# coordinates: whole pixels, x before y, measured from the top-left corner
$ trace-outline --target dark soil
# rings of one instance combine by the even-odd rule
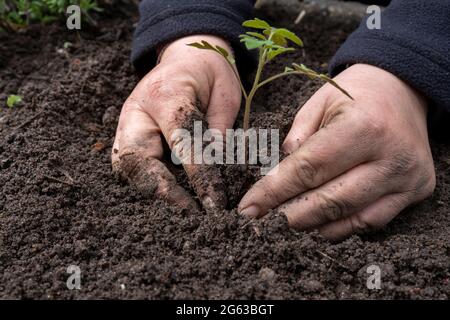
[[[180,211],[159,200],[142,197],[134,188],[121,183],[111,174],[110,153],[120,107],[138,80],[128,62],[134,17],[119,14],[101,20],[99,30],[82,30],[80,39],[60,26],[33,27],[16,35],[0,34],[0,101],[5,101],[8,94],[17,93],[24,97],[24,103],[10,110],[2,104],[0,115],[0,298],[286,298],[450,298],[450,248],[449,241],[450,219],[450,147],[432,142],[438,181],[437,190],[431,198],[404,212],[384,230],[373,235],[355,236],[339,244],[331,244],[315,233],[297,232],[288,228],[284,217],[273,214],[256,223],[241,219],[234,210],[211,213],[189,210]],[[325,71],[326,63],[346,37],[357,25],[357,21],[346,16],[330,16],[326,10],[307,15],[300,27],[287,24],[296,17],[276,7],[270,17],[302,34],[307,45],[306,52],[300,51],[271,66],[269,72],[280,69],[287,60],[303,61],[311,67]],[[285,135],[296,111],[320,85],[303,78],[290,78],[271,86],[257,97],[258,107],[252,117],[253,126],[280,128]],[[243,175],[239,168],[229,167],[224,170],[230,205],[234,206],[256,178],[257,168],[251,168],[253,175]],[[377,264],[382,268],[382,290],[367,290],[366,265]],[[68,265],[81,267],[81,290],[70,291],[66,287]],[[180,183],[187,187],[185,177],[178,168]],[[62,44],[69,40],[75,45],[65,51]]]

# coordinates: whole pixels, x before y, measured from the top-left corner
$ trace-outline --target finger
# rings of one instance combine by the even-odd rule
[[[277,207],[293,197],[323,184],[355,166],[373,159],[380,147],[382,140],[378,135],[378,129],[366,124],[368,121],[362,121],[351,113],[342,117],[338,117],[309,138],[300,148],[285,159],[267,175],[257,182],[247,193],[243,198],[239,206],[239,210],[242,214],[252,217],[261,217],[270,209]]]
[[[236,78],[230,67],[227,73],[224,77],[217,80],[214,85],[209,102],[209,104],[206,115],[206,119],[210,128],[217,129],[224,135],[226,134],[226,129],[232,128],[237,117],[239,110],[240,110],[242,94]],[[230,79],[234,79],[232,83],[230,83]]]
[[[160,134],[158,127],[152,118],[140,108],[138,104],[129,100],[124,106],[120,119],[115,141],[113,146],[112,157],[112,161],[113,171],[129,182],[130,184],[135,186],[137,190],[146,195],[158,197],[182,209],[197,209],[197,205],[195,202],[183,188],[178,185],[175,178],[163,164],[160,160],[163,154],[163,149]]]
[[[309,137],[319,130],[320,125],[323,118],[324,110],[324,102],[322,96],[318,92],[309,99],[300,109],[295,117],[291,128],[282,145],[282,149],[285,154],[290,154],[297,150]]]
[[[279,207],[279,211],[283,212],[287,216],[290,226],[299,230],[306,230],[318,227],[326,223],[339,220],[359,211],[373,203],[383,196],[394,191],[397,187],[387,178],[386,173],[378,169],[374,163],[363,164],[343,174],[329,182],[317,188],[307,192],[287,202]]]
[[[179,89],[178,93],[164,100],[156,99],[148,102],[151,104],[150,110],[156,110],[152,112],[171,150],[184,150],[184,154],[189,156],[182,156],[182,163],[191,184],[205,209],[209,210],[224,209],[227,203],[227,199],[225,193],[225,188],[222,181],[220,169],[214,165],[208,165],[203,162],[202,151],[202,147],[198,151],[195,145],[195,139],[202,141],[203,132],[209,127],[200,111],[195,98],[195,93],[186,89]],[[186,145],[184,140],[180,137],[180,133],[186,132],[193,136],[188,145]]]
[[[387,225],[392,219],[408,206],[408,197],[403,194],[391,194],[385,196],[361,211],[343,219],[329,223],[319,228],[319,232],[327,239],[335,241],[340,241],[354,234],[360,234],[380,229]]]

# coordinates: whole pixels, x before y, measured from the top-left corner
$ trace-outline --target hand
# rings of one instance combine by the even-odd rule
[[[201,50],[187,46],[186,44],[203,40],[222,47],[232,52],[228,44],[220,38],[208,35],[197,35],[183,38],[171,43],[165,50],[158,65],[141,80],[123,105],[112,153],[112,169],[143,192],[153,194],[183,208],[194,208],[196,204],[182,187],[177,185],[174,177],[162,162],[163,154],[163,136],[172,150],[176,143],[172,135],[176,129],[180,129],[192,124],[185,123],[193,118],[205,119],[211,128],[216,128],[224,134],[226,129],[232,127],[240,107],[241,93],[238,80],[232,68],[221,56],[214,52]],[[226,203],[225,195],[217,182],[218,176],[205,180],[205,173],[212,173],[206,166],[185,164],[184,168],[193,187],[206,208],[223,208]]]
[[[300,230],[318,229],[324,237],[334,240],[340,240],[354,233],[360,233],[383,227],[406,207],[429,196],[435,188],[435,172],[428,139],[426,119],[427,108],[425,100],[404,82],[388,72],[373,66],[357,64],[342,72],[335,80],[354,97],[354,102],[328,84],[322,87],[299,111],[282,148],[289,156],[280,163],[276,174],[262,177],[244,197],[239,206],[240,213],[253,217],[262,217],[270,209],[276,208],[285,213],[291,226]]]

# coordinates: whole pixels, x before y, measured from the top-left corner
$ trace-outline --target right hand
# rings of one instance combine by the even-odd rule
[[[210,128],[219,129],[225,136],[225,130],[233,126],[241,104],[241,94],[239,82],[233,69],[223,57],[213,51],[201,50],[185,45],[203,40],[222,47],[231,53],[232,51],[228,43],[217,37],[209,35],[196,35],[179,39],[171,43],[162,54],[160,63],[141,80],[123,105],[112,151],[112,170],[120,175],[142,192],[154,195],[182,208],[197,208],[196,203],[183,188],[176,183],[176,179],[163,163],[163,136],[172,150],[175,146],[172,137],[173,131],[184,127],[187,116],[201,112]],[[218,187],[217,180],[207,178],[208,171],[205,165],[196,165],[183,165],[192,186],[206,209],[225,208],[226,199],[223,189]]]

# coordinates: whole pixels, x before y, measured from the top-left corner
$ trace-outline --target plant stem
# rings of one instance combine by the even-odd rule
[[[266,62],[267,50],[263,50],[260,56],[257,70],[254,81],[253,86],[246,99],[244,114],[243,127],[245,133],[249,128],[249,120],[252,101],[259,87],[259,82],[261,78],[263,68]]]
[[[259,84],[257,88],[258,89],[267,84],[279,78],[290,75],[305,75],[309,77],[317,78],[321,78],[321,75],[313,73],[311,73],[300,71],[287,71],[289,72],[284,72],[273,76],[265,80],[260,83]],[[339,90],[348,97],[352,100],[354,100],[354,99],[347,91],[342,88],[335,82],[331,79],[325,79],[327,82]]]
[[[246,151],[248,145],[248,141],[247,132],[250,126],[250,114],[252,102],[257,90],[258,90],[259,82],[261,78],[263,68],[266,62],[267,51],[265,48],[260,54],[258,66],[254,81],[253,86],[251,90],[245,100],[245,104],[243,124],[244,138],[244,154],[246,165],[246,170],[248,165],[248,155]]]
[[[248,98],[248,95],[245,89],[238,73],[236,69],[236,65],[235,65],[232,63],[227,59],[228,63],[232,69],[238,81],[243,95],[245,100],[249,99]]]
[[[258,85],[258,89],[271,82],[275,80],[284,76],[295,74],[304,74],[300,72],[288,72],[286,73],[281,73],[273,76],[263,81]]]

